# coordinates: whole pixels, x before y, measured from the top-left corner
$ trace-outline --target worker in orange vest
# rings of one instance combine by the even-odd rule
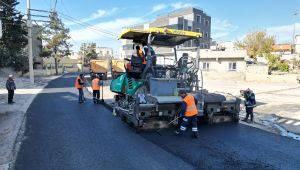
[[[175,131],[175,135],[179,136],[181,132],[186,131],[188,125],[191,124],[192,124],[192,135],[194,138],[198,138],[197,118],[198,112],[196,105],[198,103],[197,99],[195,99],[193,95],[187,94],[185,90],[181,90],[180,93],[180,95],[183,99],[183,101],[181,105],[180,110],[179,116],[183,117],[182,118],[182,121],[180,125],[180,129]]]
[[[95,75],[97,76],[92,80],[91,88],[92,86],[93,94],[93,101],[96,105],[96,103],[100,103],[100,99],[99,101],[100,95],[100,85],[102,84],[99,78],[99,75]]]
[[[83,91],[84,83],[84,75],[81,73],[76,79],[75,86],[78,90],[79,94],[79,98],[78,101],[79,103],[83,103],[84,101],[84,95]]]
[[[136,52],[138,57],[142,58],[142,62],[144,69],[147,63],[145,56],[143,52],[140,48],[141,47],[137,45],[136,48]]]

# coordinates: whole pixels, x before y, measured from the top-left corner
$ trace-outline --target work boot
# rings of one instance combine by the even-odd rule
[[[247,123],[247,119],[242,119],[242,121]]]
[[[197,139],[198,137],[198,133],[197,132],[193,132],[193,136],[192,134],[193,138]]]
[[[180,136],[180,131],[176,130],[174,132],[175,137],[176,136]]]

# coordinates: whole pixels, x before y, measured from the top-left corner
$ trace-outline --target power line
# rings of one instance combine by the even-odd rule
[[[73,20],[69,18],[63,17],[62,15],[62,19],[63,18],[70,21],[82,26],[85,28],[86,28],[95,32],[103,34],[104,37],[112,39],[117,41],[116,36],[110,34],[106,35],[107,34],[103,32],[92,27],[88,26],[84,24]]]
[[[67,15],[61,12],[57,12],[60,14],[75,21],[77,22],[75,23],[80,23],[85,25],[88,26],[92,27],[106,34],[112,35],[113,36],[117,36],[117,34],[113,32],[100,28],[95,26],[83,21],[77,19],[73,17]]]

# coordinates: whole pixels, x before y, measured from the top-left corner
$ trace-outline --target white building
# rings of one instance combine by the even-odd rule
[[[112,58],[113,54],[113,49],[108,47],[98,47],[96,48],[96,52],[97,54],[99,59],[103,59]]]

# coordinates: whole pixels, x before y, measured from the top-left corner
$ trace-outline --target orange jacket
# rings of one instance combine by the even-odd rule
[[[142,50],[138,50],[138,54],[137,55],[143,59],[143,60],[142,64],[145,65],[147,64],[144,54]]]
[[[196,106],[194,97],[192,95],[188,95],[182,100],[187,104],[186,109],[185,116],[190,117],[198,114],[197,108]]]
[[[83,87],[83,85],[80,85],[78,81],[79,80],[81,80],[82,81],[80,77],[79,76],[76,78],[75,87],[78,89],[82,89]]]
[[[92,81],[92,85],[91,85],[93,90],[100,90],[100,79],[98,78],[94,78]]]

